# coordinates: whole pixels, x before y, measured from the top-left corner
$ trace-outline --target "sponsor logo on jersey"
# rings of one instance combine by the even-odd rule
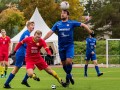
[[[59,29],[59,31],[70,31],[70,28],[61,28],[63,29]]]

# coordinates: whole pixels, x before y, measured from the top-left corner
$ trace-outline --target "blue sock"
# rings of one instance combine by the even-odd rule
[[[24,76],[23,82],[27,82],[27,80],[29,77],[26,72],[25,78]]]
[[[84,74],[87,75],[88,64],[86,65],[85,63],[84,70]]]
[[[71,74],[72,68],[72,64],[68,64],[70,65],[66,65],[67,69],[67,74]]]
[[[9,85],[9,84],[11,81],[15,76],[14,74],[10,73],[9,77],[8,78],[5,83],[5,85]]]
[[[96,66],[95,67],[97,74],[98,76],[100,73],[99,68],[100,67]]]
[[[66,73],[67,73],[67,69],[66,65],[63,65],[63,68]]]

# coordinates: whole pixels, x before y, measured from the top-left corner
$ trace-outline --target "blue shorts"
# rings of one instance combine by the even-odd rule
[[[70,46],[64,48],[60,48],[59,51],[59,53],[61,61],[64,61],[68,58],[73,58],[74,56],[74,45],[70,45]]]
[[[93,54],[93,55],[90,53],[91,54],[87,53],[85,59],[86,60],[93,60],[91,61],[96,60],[97,60],[96,55],[97,54]]]
[[[21,68],[25,59],[25,56],[21,56],[16,53],[16,57],[15,66],[18,66],[16,67]]]

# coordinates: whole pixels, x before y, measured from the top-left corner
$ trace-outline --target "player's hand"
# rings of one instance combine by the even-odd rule
[[[12,51],[14,52],[10,53],[9,58],[10,58],[15,55],[16,51]]]
[[[95,54],[93,50],[91,53],[92,55]]]
[[[90,33],[90,34],[93,38],[95,35],[94,31],[92,29],[92,33]]]

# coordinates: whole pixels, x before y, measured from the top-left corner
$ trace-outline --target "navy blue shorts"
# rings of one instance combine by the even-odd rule
[[[96,55],[97,54],[93,54],[93,55],[90,53],[91,54],[87,53],[86,54],[85,60],[93,60],[91,61],[96,60],[97,60]]]
[[[20,67],[18,68],[22,67],[23,63],[25,59],[25,56],[21,56],[16,53],[16,57],[15,66]]]
[[[73,58],[74,56],[74,45],[71,45],[71,46],[60,49],[59,52],[60,57],[61,61],[64,61],[68,58]]]

